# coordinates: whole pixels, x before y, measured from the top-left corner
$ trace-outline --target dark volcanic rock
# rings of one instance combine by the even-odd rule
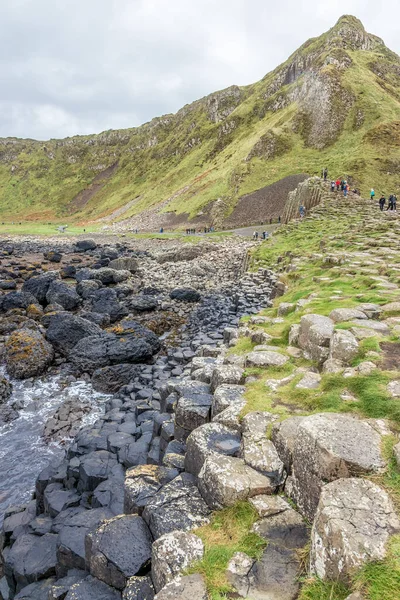
[[[173,299],[191,303],[198,302],[201,300],[201,294],[197,291],[193,289],[189,288],[177,288],[172,290],[170,294],[170,298]]]
[[[58,570],[64,573],[73,568],[85,569],[85,538],[88,533],[98,527],[101,522],[106,519],[110,519],[113,515],[108,509],[101,508],[97,508],[92,510],[85,510],[75,509],[75,513],[66,511],[67,518],[65,519],[62,512],[58,517],[63,517],[60,526],[60,530],[57,539],[57,552]]]
[[[116,365],[100,368],[95,370],[92,376],[92,384],[95,390],[106,393],[115,393],[124,385],[129,384],[139,373],[139,369],[131,364],[120,364]]]
[[[121,600],[121,593],[95,578],[88,576],[83,582],[73,585],[64,600]]]
[[[2,297],[1,305],[4,312],[17,308],[25,309],[32,304],[37,304],[37,299],[30,293],[23,291],[21,292],[11,292]]]
[[[6,341],[5,348],[5,359],[7,370],[10,375],[19,379],[24,379],[42,374],[51,363],[54,357],[54,351],[52,347],[39,332],[31,329],[22,329],[13,332]]]
[[[15,597],[15,600],[41,600],[48,599],[48,594],[50,593],[54,583],[56,582],[55,578],[52,578],[30,584],[22,589]],[[52,596],[49,597],[53,598]]]
[[[69,353],[69,359],[80,371],[85,372],[93,373],[96,369],[112,365],[127,363],[143,363],[149,360],[160,348],[160,343],[157,336],[153,332],[133,321],[129,321],[120,324],[114,330],[118,333],[105,333],[95,338],[91,337],[87,337],[81,340]]]
[[[105,314],[109,315],[111,323],[122,318],[128,314],[128,309],[118,301],[117,293],[115,289],[108,288],[106,289],[100,289],[94,292],[92,298],[92,311],[101,314]]]
[[[143,312],[155,310],[158,306],[158,301],[152,296],[139,295],[132,298],[129,302],[129,308],[134,311],[139,312]]]
[[[122,596],[123,600],[153,600],[155,595],[155,591],[152,582],[151,578],[148,576],[139,577],[138,575],[134,577],[130,578]]]
[[[97,530],[87,535],[86,540],[86,554],[88,566],[91,574],[109,585],[122,590],[126,585],[129,578],[141,572],[150,563],[152,539],[149,529],[141,517],[133,515],[121,515],[101,524]]]
[[[76,267],[73,265],[66,265],[60,270],[60,274],[61,278],[74,278],[76,274]]]
[[[40,537],[28,534],[23,534],[17,538],[6,559],[5,566],[5,572],[8,584],[11,590],[19,591],[29,584],[55,575],[56,559],[56,548],[57,536],[54,534],[47,534]]]
[[[45,305],[46,303],[46,295],[50,286],[51,282],[59,278],[59,274],[58,271],[50,271],[44,274],[34,277],[32,277],[23,283],[22,290],[25,292],[32,294],[37,300],[40,304]]]
[[[81,301],[80,296],[76,293],[75,289],[60,281],[54,279],[51,283],[47,292],[46,297],[48,304],[52,304],[56,303],[62,306],[66,310],[73,310],[78,307]]]
[[[54,251],[48,251],[43,253],[44,258],[49,261],[52,262],[56,263],[60,263],[62,258],[62,254],[60,252]]]
[[[86,337],[100,335],[103,333],[100,327],[81,317],[62,312],[51,315],[46,335],[47,340],[54,346],[56,350],[63,354],[67,354],[79,341]]]
[[[86,252],[87,251],[96,249],[97,245],[95,241],[90,239],[86,239],[88,240],[78,240],[76,243],[76,247],[78,251],[82,251]]]
[[[143,513],[143,517],[149,526],[152,533],[155,539],[166,533],[169,533],[175,530],[182,530],[186,531],[200,526],[208,522],[208,518],[210,514],[210,510],[202,498],[196,486],[196,479],[191,475],[184,473],[160,489],[150,501],[147,505]]]

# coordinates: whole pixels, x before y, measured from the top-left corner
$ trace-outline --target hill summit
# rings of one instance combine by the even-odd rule
[[[365,193],[370,186],[389,193],[400,188],[400,58],[386,47],[380,38],[366,32],[361,22],[353,16],[345,15],[327,32],[306,42],[281,65],[258,82],[245,87],[233,86],[212,94],[185,106],[176,113],[158,117],[140,127],[45,142],[12,138],[0,139],[0,216],[44,221],[59,217],[76,222],[98,221],[105,224],[120,221],[126,224],[136,223],[145,228],[164,222],[174,227],[187,221],[235,223],[235,217],[258,205],[253,199],[262,196],[259,213],[252,215],[253,223],[271,216],[281,207],[274,206],[274,198],[279,197],[281,179],[294,187],[305,174],[313,175],[328,167],[330,175],[347,177]]]

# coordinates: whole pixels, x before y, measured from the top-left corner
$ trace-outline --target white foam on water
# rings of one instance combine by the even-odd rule
[[[80,380],[66,385],[60,376],[52,376],[37,379],[33,382],[28,382],[12,380],[13,392],[7,403],[14,406],[16,402],[23,407],[19,411],[19,417],[15,420],[0,427],[0,522],[4,511],[8,506],[23,503],[30,500],[35,484],[36,477],[51,459],[58,456],[62,457],[71,440],[63,440],[57,443],[45,443],[42,437],[44,425],[47,420],[62,403],[73,398],[78,398],[83,401],[90,402],[92,409],[82,420],[82,427],[95,422],[98,417],[104,412],[104,404],[111,396],[96,392],[89,383]]]

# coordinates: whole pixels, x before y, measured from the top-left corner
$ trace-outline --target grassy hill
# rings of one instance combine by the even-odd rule
[[[111,216],[113,221],[123,220],[151,209],[165,213],[186,214],[192,219],[206,208],[209,212],[217,199],[221,199],[218,210],[227,218],[241,197],[290,175],[300,173],[316,174],[326,165],[331,174],[351,177],[365,195],[370,186],[387,193],[400,188],[400,58],[388,49],[378,37],[367,33],[356,17],[344,16],[326,33],[305,43],[283,64],[255,84],[244,87],[233,86],[187,105],[175,114],[156,118],[140,127],[43,142],[10,138],[0,140],[0,219],[5,220],[34,220],[44,222],[61,217],[66,222],[85,223]]]

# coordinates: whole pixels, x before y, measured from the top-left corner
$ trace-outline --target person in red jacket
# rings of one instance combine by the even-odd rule
[[[340,186],[341,182],[340,179],[337,179],[336,182],[336,190],[338,191],[340,190]]]

